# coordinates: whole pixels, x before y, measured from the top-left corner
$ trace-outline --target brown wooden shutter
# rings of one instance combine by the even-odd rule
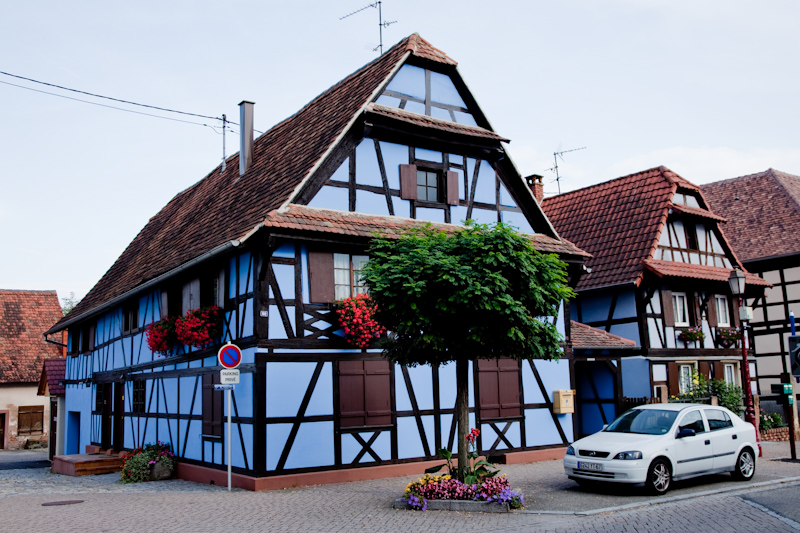
[[[713,362],[713,379],[718,380],[723,380],[723,382],[725,378],[724,373],[724,363],[720,361],[715,361],[717,362]]]
[[[309,293],[311,302],[326,303],[334,301],[334,277],[333,254],[324,252],[309,252]]]
[[[521,416],[520,391],[519,378],[520,374],[518,361],[510,358],[502,358],[498,360],[499,378],[500,417]]]
[[[391,374],[390,363],[387,361],[364,361],[365,379],[365,397],[366,425],[387,425],[391,424],[391,399],[390,395],[391,385]]]
[[[500,383],[498,364],[497,360],[493,359],[489,360],[479,359],[478,364],[479,405],[481,418],[496,418],[500,416],[500,400],[499,381]]]
[[[740,327],[739,308],[738,299],[734,298],[734,299],[737,303],[733,306],[734,308],[732,319],[734,327],[738,329]]]
[[[707,361],[698,361],[698,373],[708,379],[711,372],[711,367],[712,363]]]
[[[417,170],[416,165],[410,165],[400,164],[400,190],[402,199],[413,200],[417,200],[417,179],[416,174]]]
[[[94,350],[95,346],[95,324],[93,324],[89,326],[88,331],[88,348],[90,351]]]
[[[674,327],[675,321],[673,303],[672,292],[668,290],[661,290],[662,307],[662,312],[665,326],[670,326]]]
[[[219,384],[219,372],[212,373],[203,375],[202,396],[203,409],[202,414],[202,433],[205,435],[223,437],[223,410],[224,396],[222,391],[214,391],[214,384]]]
[[[452,205],[459,205],[459,176],[457,172],[453,171],[446,171],[446,196],[447,204]]]
[[[365,386],[365,373],[363,361],[339,361],[340,427],[357,427],[366,425]]]
[[[706,316],[709,327],[717,327],[718,323],[716,305],[716,296],[713,294],[711,294],[707,302],[706,307]]]
[[[667,366],[668,374],[668,391],[670,396],[674,395],[678,395],[680,392],[680,388],[679,384],[680,378],[680,368],[678,364],[673,362],[669,362]]]

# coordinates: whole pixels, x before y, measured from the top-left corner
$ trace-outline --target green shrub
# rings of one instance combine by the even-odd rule
[[[154,444],[147,444],[143,447],[138,447],[131,451],[123,460],[123,464],[121,472],[121,483],[132,483],[145,481],[149,481],[152,467],[155,463],[161,461],[169,467],[170,471],[174,471],[175,465],[175,460],[169,444],[158,441]]]

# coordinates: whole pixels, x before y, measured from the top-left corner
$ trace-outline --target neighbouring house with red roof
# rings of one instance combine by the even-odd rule
[[[43,365],[39,381],[37,395],[50,397],[49,436],[49,459],[52,460],[55,455],[62,455],[64,451],[63,431],[58,431],[58,421],[66,419],[65,402],[65,381],[66,361],[64,357],[67,349],[62,348],[63,355],[57,358],[45,359]]]
[[[585,264],[589,270],[577,283],[578,298],[570,305],[571,319],[633,341],[635,347],[609,349],[604,353],[575,350],[574,373],[576,382],[579,434],[591,434],[612,420],[622,406],[624,397],[645,398],[679,395],[690,386],[693,372],[740,385],[741,347],[724,339],[725,333],[738,326],[737,301],[732,297],[727,280],[734,266],[742,267],[719,226],[726,219],[711,211],[699,188],[663,166],[542,200],[543,209],[560,235],[593,255]],[[747,273],[747,295],[760,298],[768,284],[760,277]]]
[[[39,379],[44,359],[63,356],[62,348],[55,344],[45,342],[43,333],[62,317],[62,311],[56,291],[0,290],[0,448],[11,449],[47,445],[50,410],[50,401],[37,395]]]
[[[236,486],[257,489],[419,472],[421,462],[435,459],[439,448],[455,449],[455,365],[407,368],[386,362],[375,343],[362,350],[347,344],[333,309],[334,301],[364,292],[359,275],[373,231],[395,236],[401,228],[430,224],[453,232],[468,218],[484,223],[507,222],[518,227],[539,251],[558,254],[569,266],[570,277],[578,279],[587,254],[557,234],[506,153],[506,139],[494,132],[450,57],[414,34],[316,97],[312,102],[253,141],[251,102],[241,102],[241,152],[176,197],[153,217],[84,299],[49,332],[70,328],[66,373],[66,453],[79,453],[87,449],[128,449],[157,440],[169,442],[180,459],[178,476],[207,483],[224,483],[229,450]],[[573,415],[553,412],[553,391],[573,389],[568,341],[561,361],[490,361],[472,366],[471,422],[481,430],[480,453],[515,460],[560,456],[573,437]],[[226,449],[223,394],[214,387],[219,381],[218,349],[229,340],[243,349],[240,380],[232,392],[232,443]],[[172,317],[185,317],[174,328],[184,332],[184,319],[199,307],[207,314],[193,319],[212,342],[177,341],[144,333],[149,324],[168,325]],[[554,321],[568,338],[567,301]],[[213,331],[214,306],[221,310],[221,329]]]
[[[724,232],[737,255],[748,270],[761,276],[772,285],[762,296],[748,299],[748,305],[753,306],[753,319],[750,323],[753,331],[757,373],[757,393],[763,397],[771,395],[771,385],[784,382],[782,374],[791,373],[787,337],[790,333],[789,314],[792,310],[800,318],[800,203],[800,177],[771,169],[763,172],[702,185],[701,189],[713,210],[728,219]]]

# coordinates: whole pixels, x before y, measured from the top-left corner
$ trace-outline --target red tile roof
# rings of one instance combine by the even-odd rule
[[[607,332],[575,321],[570,321],[570,339],[574,349],[631,349],[637,347],[637,344],[633,341]]]
[[[589,187],[543,199],[542,207],[559,234],[593,255],[587,263],[592,272],[583,275],[578,283],[577,290],[627,283],[638,282],[642,272],[642,260],[650,256],[667,217],[667,207],[670,203],[679,177],[664,167],[658,167]]]
[[[646,259],[643,264],[651,271],[660,277],[682,277],[715,281],[727,282],[731,273],[731,269],[717,267],[651,259]],[[764,286],[767,287],[771,286],[768,282],[756,275],[746,272],[746,285]]]
[[[465,125],[420,114],[397,108],[373,103],[367,106],[367,112],[373,113],[416,125],[423,126],[450,132],[460,134],[506,142],[511,142],[507,139],[489,130],[476,126]]]
[[[290,202],[314,173],[329,152],[365,112],[366,107],[389,81],[392,74],[411,56],[453,66],[457,63],[415,33],[400,42],[378,58],[347,77],[321,94],[295,114],[275,126],[255,140],[252,165],[241,179],[238,172],[238,154],[229,158],[224,173],[218,167],[201,180],[177,195],[149,221],[100,280],[67,316],[49,331],[58,331],[100,306],[212,250],[250,234],[270,212]],[[494,135],[487,129],[450,125],[461,133]],[[444,127],[433,119],[425,122],[428,127]]]
[[[418,33],[414,33],[407,39],[406,50],[410,51],[415,56],[450,65],[457,66],[457,62],[449,57],[442,51],[434,47],[427,41],[420,37]]]
[[[697,209],[671,203],[675,192],[684,189],[700,192],[696,186],[665,167],[661,166],[560,195],[543,199],[542,207],[559,234],[594,256],[586,263],[591,272],[582,276],[577,286],[578,290],[628,283],[640,283],[644,270],[644,260],[652,257],[671,208],[678,211],[715,220],[720,217],[705,208]],[[701,206],[706,204],[702,193],[699,194]]]
[[[403,229],[411,227],[425,227],[429,222],[402,217],[369,215],[355,212],[348,212],[291,204],[286,208],[270,212],[263,222],[265,227],[295,231],[328,233],[367,238],[372,238],[376,232],[389,237],[398,236]],[[534,248],[543,253],[555,253],[567,255],[585,257],[589,255],[568,241],[555,239],[541,234],[526,235],[532,243]],[[458,231],[463,226],[441,223],[429,223],[432,227],[446,231]]]
[[[675,212],[687,214],[718,221],[721,222],[726,222],[728,220],[706,209],[693,207],[681,204],[670,204],[670,208]]]
[[[36,383],[39,379],[44,359],[59,356],[61,351],[57,345],[46,343],[43,339],[44,332],[62,317],[62,310],[55,291],[0,290],[0,383]]]
[[[64,384],[66,368],[66,358],[53,358],[51,359],[45,359],[44,362],[40,379],[38,395],[43,395],[48,394],[51,396],[59,396],[65,394],[65,384]]]
[[[768,168],[768,171],[702,185],[702,192],[714,210],[729,219],[723,230],[740,259],[744,261],[796,253],[800,253],[800,177]]]

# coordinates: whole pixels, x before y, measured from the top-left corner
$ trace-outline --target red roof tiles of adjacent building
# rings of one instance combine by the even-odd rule
[[[559,234],[593,255],[586,265],[592,272],[583,275],[576,288],[580,290],[630,283],[638,284],[643,276],[645,259],[651,258],[658,245],[658,240],[667,220],[670,208],[682,212],[715,220],[721,219],[716,214],[702,207],[698,209],[672,203],[674,193],[684,189],[699,192],[698,187],[666,168],[661,166],[560,195],[543,199],[542,207]],[[705,203],[702,193],[699,193],[700,203]]]
[[[53,358],[44,360],[39,385],[38,395],[60,396],[65,394],[66,387],[64,383],[66,370],[66,358]]]
[[[718,267],[668,261],[650,259],[646,259],[643,264],[651,271],[660,277],[668,276],[673,277],[682,277],[715,281],[727,282],[731,273],[731,269]],[[759,276],[746,272],[746,285],[762,286],[769,287],[771,285]]]
[[[713,209],[728,219],[724,231],[739,258],[744,261],[800,253],[800,177],[771,169],[763,172],[702,185],[702,192]]]
[[[592,272],[583,275],[578,283],[577,290],[627,283],[638,282],[642,272],[642,260],[650,256],[667,216],[667,207],[670,203],[679,177],[664,167],[658,167],[575,191],[543,199],[542,207],[559,235],[575,243],[594,257],[586,263]]]
[[[637,344],[633,341],[587,325],[574,321],[570,321],[570,339],[574,349],[631,349],[637,347]]]
[[[39,379],[44,359],[59,356],[62,350],[56,345],[44,342],[43,333],[63,315],[56,292],[50,291],[0,290],[0,383],[36,383]]]
[[[489,130],[476,126],[465,125],[420,114],[397,108],[373,103],[368,106],[366,111],[412,124],[428,127],[453,133],[507,142],[511,141]]]
[[[278,228],[295,231],[329,233],[372,239],[375,233],[391,237],[399,235],[403,229],[414,227],[422,228],[429,224],[435,229],[449,232],[460,230],[463,226],[441,223],[431,223],[421,220],[391,216],[370,215],[354,212],[348,212],[290,204],[286,209],[271,211],[263,222],[265,227],[277,229]],[[543,253],[555,253],[567,255],[585,257],[589,255],[568,241],[555,239],[542,234],[528,234],[527,236],[535,249]]]

